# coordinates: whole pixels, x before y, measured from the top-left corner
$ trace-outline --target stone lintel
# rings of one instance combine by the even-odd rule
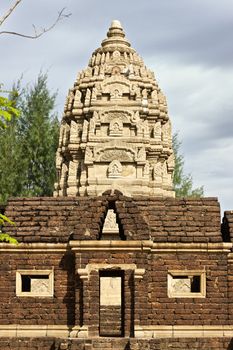
[[[151,325],[147,326],[135,326],[135,338],[194,338],[219,337],[223,338],[228,337],[233,337],[233,325],[174,325],[176,326],[168,325],[164,325],[158,326]],[[46,337],[71,338],[88,338],[88,326],[84,326],[80,327],[76,326],[75,327],[64,325],[21,325],[15,324],[13,325],[0,325],[0,337],[12,338],[17,337],[33,338],[34,337]]]
[[[23,325],[16,324],[12,325],[0,325],[0,337],[31,337],[29,338],[38,337],[51,337],[66,338],[71,337],[82,338],[86,338],[88,334],[88,327],[81,327],[75,326],[75,327],[64,325]]]
[[[86,241],[77,240],[66,243],[21,243],[17,245],[16,244],[0,243],[0,254],[8,252],[11,253],[49,253],[47,252],[56,253],[60,253],[68,251],[96,251],[101,250],[106,251],[149,251],[152,253],[166,253],[171,252],[175,253],[180,251],[185,252],[210,252],[214,253],[222,252],[229,253],[228,256],[229,262],[233,261],[233,253],[231,253],[233,247],[233,243],[224,242],[216,243],[155,243],[150,240],[127,241],[95,240],[88,240]]]
[[[65,244],[61,243],[20,243],[18,244],[0,243],[0,254],[8,252],[13,253],[37,253],[41,252],[41,253],[45,252],[57,253],[66,252],[69,248],[69,246],[66,242]]]
[[[233,325],[210,325],[212,326],[206,325],[175,325],[173,326],[135,326],[135,337],[138,338],[196,338],[217,337],[233,337]]]

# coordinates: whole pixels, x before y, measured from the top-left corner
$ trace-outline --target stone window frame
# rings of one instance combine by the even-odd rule
[[[188,270],[182,269],[184,270],[168,270],[167,275],[167,293],[169,298],[205,298],[206,296],[206,271],[204,270]],[[200,276],[200,292],[181,292],[176,293],[172,292],[170,288],[169,289],[172,280],[173,279],[171,278],[177,276]]]
[[[16,273],[16,296],[21,297],[45,297],[45,298],[54,296],[54,270],[52,269],[42,270],[28,269],[26,270],[17,270]],[[22,289],[22,275],[33,275],[35,276],[48,275],[49,279],[49,293],[45,293],[23,292]]]

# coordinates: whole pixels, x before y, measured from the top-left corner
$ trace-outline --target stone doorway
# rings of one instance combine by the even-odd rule
[[[124,337],[124,271],[114,271],[100,271],[99,274],[100,282],[99,280],[100,288],[99,315],[99,335],[109,337]]]

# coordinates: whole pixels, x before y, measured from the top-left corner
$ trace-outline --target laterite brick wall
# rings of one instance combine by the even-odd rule
[[[36,338],[32,339],[24,338],[12,339],[0,338],[0,349],[3,350],[74,350],[169,350],[233,350],[233,340],[230,338],[184,338],[162,339],[153,339],[149,340],[141,339],[124,339],[120,338],[90,339],[86,340],[76,339],[66,340],[50,338],[46,339],[44,338]]]

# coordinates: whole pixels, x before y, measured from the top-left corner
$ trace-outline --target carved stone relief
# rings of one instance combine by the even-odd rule
[[[162,166],[161,162],[158,162],[154,165],[153,170],[153,179],[155,180],[162,179]]]
[[[42,279],[42,278],[39,279],[35,278],[31,278],[31,293],[38,294],[48,294],[50,291],[50,287],[49,278]]]
[[[121,161],[130,162],[134,160],[134,155],[128,151],[124,150],[116,149],[108,149],[110,150],[105,150],[101,152],[99,157],[98,158],[99,161],[112,161],[116,159],[118,159]]]
[[[123,124],[121,120],[122,119],[115,119],[111,120],[109,127],[109,135],[112,136],[122,136],[123,132]]]
[[[88,164],[93,163],[93,153],[90,147],[86,147],[85,156],[85,164]]]
[[[137,161],[141,161],[145,162],[146,160],[146,152],[144,147],[141,147],[138,151],[137,157]]]
[[[120,177],[122,173],[122,167],[121,163],[117,160],[113,160],[110,164],[108,168],[108,177],[113,178]]]
[[[158,140],[161,140],[162,131],[161,126],[161,122],[156,122],[153,128],[153,137]]]

